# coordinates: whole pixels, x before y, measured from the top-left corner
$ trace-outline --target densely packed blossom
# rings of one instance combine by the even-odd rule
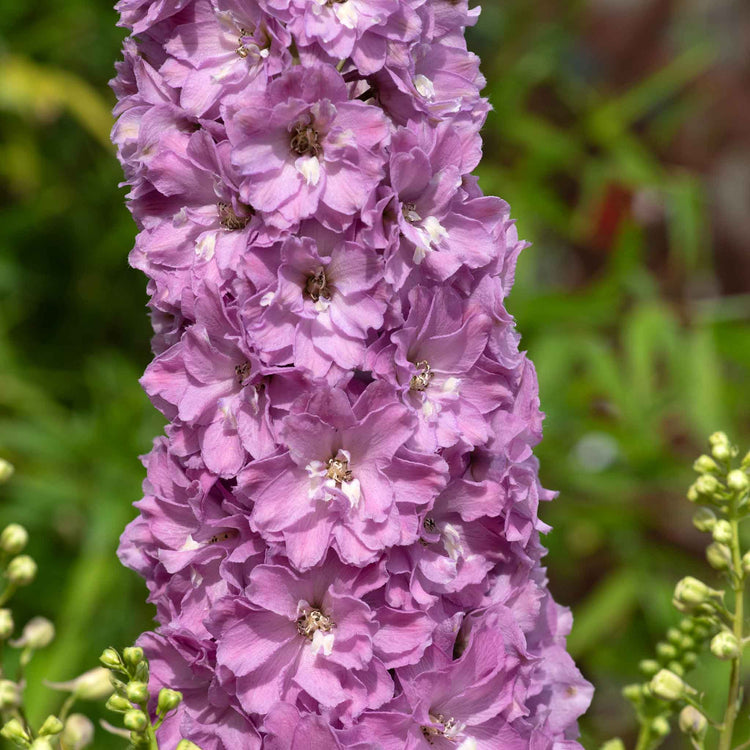
[[[148,473],[138,515],[123,535],[120,558],[146,579],[160,628],[142,637],[155,683],[181,690],[186,700],[158,732],[166,748],[186,736],[207,750],[425,750],[576,749],[577,723],[592,693],[564,649],[571,617],[548,596],[537,504],[552,497],[540,485],[533,447],[542,436],[536,377],[504,306],[521,243],[504,201],[483,195],[471,173],[481,158],[480,130],[488,110],[477,58],[466,49],[464,30],[479,17],[463,0],[119,0],[122,24],[131,30],[113,86],[119,99],[113,134],[130,188],[129,205],[140,230],[130,263],[147,274],[155,357],[140,382],[169,424],[144,461]]]

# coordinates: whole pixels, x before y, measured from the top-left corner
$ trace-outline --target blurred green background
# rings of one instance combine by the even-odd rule
[[[616,734],[632,739],[634,717],[618,691],[638,677],[637,664],[676,619],[668,600],[677,577],[702,571],[703,540],[692,528],[684,491],[692,479],[690,466],[711,431],[722,428],[747,447],[750,440],[750,250],[750,8],[740,0],[591,0],[584,2],[492,0],[470,36],[471,47],[481,55],[493,111],[485,131],[485,159],[479,171],[484,189],[511,201],[521,235],[535,243],[521,258],[510,305],[539,374],[542,404],[547,415],[545,440],[539,448],[544,484],[561,492],[557,501],[543,508],[543,518],[554,526],[547,561],[553,592],[577,617],[569,647],[598,692],[582,726],[587,749]],[[38,718],[57,707],[55,695],[38,687],[40,678],[65,679],[93,666],[102,647],[127,645],[152,622],[142,581],[118,565],[113,550],[140,494],[143,469],[135,456],[147,451],[162,422],[136,383],[150,356],[144,278],[125,263],[135,235],[108,135],[113,98],[107,86],[123,35],[105,2],[74,0],[53,4],[32,0],[0,4],[0,455],[16,464],[17,476],[0,491],[0,524],[18,520],[28,527],[41,572],[38,582],[15,598],[18,624],[39,613],[56,621],[59,638],[32,663],[27,694]],[[718,706],[724,698],[726,673],[709,667],[703,679]],[[100,735],[96,747],[120,746]]]

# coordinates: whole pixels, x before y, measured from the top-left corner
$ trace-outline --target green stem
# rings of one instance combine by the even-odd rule
[[[635,750],[647,750],[650,746],[650,726],[647,724],[642,724],[640,729],[636,746]]]
[[[735,597],[735,602],[733,622],[733,631],[738,643],[742,643],[744,634],[744,576],[741,563],[741,554],[739,536],[739,523],[736,517],[736,508],[733,508],[731,521],[732,531],[732,551],[734,576],[733,585]],[[742,644],[740,649],[736,658],[732,661],[729,691],[727,705],[723,723],[723,729],[720,736],[718,750],[731,750],[733,731],[739,708],[742,651]]]

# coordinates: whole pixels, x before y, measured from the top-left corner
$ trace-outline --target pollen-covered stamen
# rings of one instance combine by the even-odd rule
[[[431,365],[426,361],[424,360],[419,362],[415,365],[419,372],[413,376],[410,381],[410,391],[421,392],[427,390],[432,380],[434,375],[431,370]]]
[[[324,269],[320,268],[316,273],[308,278],[305,285],[305,293],[312,301],[316,303],[321,299],[330,300],[332,295]]]
[[[424,518],[423,525],[424,529],[430,533],[434,533],[437,529],[437,525],[432,518],[428,516]]]
[[[217,206],[220,224],[223,228],[232,231],[240,230],[245,228],[250,220],[250,216],[238,216],[230,204],[221,201]]]
[[[244,362],[235,366],[236,379],[239,385],[244,385],[246,379],[250,376],[251,372],[251,366],[248,361],[244,361]]]
[[[323,613],[320,609],[314,608],[306,608],[298,618],[296,622],[298,633],[311,641],[313,640],[316,632],[320,631],[324,633],[329,633],[335,628],[335,624],[330,616]]]
[[[239,29],[238,45],[235,51],[238,56],[242,58],[247,58],[249,51],[247,47],[244,42],[244,38],[250,36],[249,32],[245,28]]]
[[[339,455],[329,459],[327,472],[326,476],[335,482],[339,487],[345,482],[350,482],[354,479],[353,474],[349,467],[349,461]]]
[[[465,724],[460,724],[453,718],[446,719],[442,714],[434,715],[430,713],[429,717],[432,722],[441,726],[422,726],[421,729],[423,735],[431,745],[431,738],[436,737],[442,737],[447,740],[453,742],[459,742],[462,738],[458,736],[464,730]]]
[[[319,140],[319,133],[313,128],[306,124],[300,123],[295,126],[290,145],[293,152],[301,156],[319,156],[322,151],[322,145]]]
[[[228,530],[212,536],[208,541],[208,544],[215,544],[230,540],[238,536],[239,532],[236,530]]]

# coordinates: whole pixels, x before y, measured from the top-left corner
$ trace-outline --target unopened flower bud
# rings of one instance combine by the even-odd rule
[[[157,714],[166,713],[175,709],[181,702],[184,696],[180,692],[166,688],[162,688],[159,693],[158,697]]]
[[[14,628],[14,624],[11,611],[4,608],[0,610],[0,641],[3,641],[9,638],[12,634]]]
[[[680,662],[676,661],[672,661],[667,664],[667,669],[668,669],[676,674],[681,677],[685,675],[685,668]]]
[[[44,682],[46,686],[56,690],[66,691],[75,694],[77,698],[87,700],[100,701],[111,695],[114,690],[110,680],[110,671],[102,667],[96,667],[71,680],[64,682]]]
[[[0,532],[0,549],[8,555],[17,555],[25,548],[28,542],[28,532],[24,527],[16,523],[11,523]]]
[[[674,646],[665,642],[659,642],[656,646],[655,650],[660,659],[664,661],[674,659],[677,655],[677,651]]]
[[[49,715],[39,730],[39,736],[53,736],[61,733],[64,727],[62,721],[57,716]]]
[[[658,737],[666,737],[670,732],[670,726],[668,721],[664,716],[659,716],[654,719],[651,724],[651,732]]]
[[[725,570],[730,567],[732,556],[731,550],[725,544],[713,543],[706,548],[706,558],[710,566],[716,570]]]
[[[60,739],[61,741],[61,746],[68,750],[83,750],[93,742],[94,736],[94,726],[90,719],[82,714],[77,713],[69,716],[65,723]]]
[[[201,748],[192,742],[183,738],[177,745],[176,750],[201,750]]]
[[[689,670],[695,667],[697,663],[697,654],[693,651],[687,651],[681,656],[681,660],[685,668]]]
[[[37,737],[29,746],[29,750],[54,750],[54,747],[51,741],[46,737]]]
[[[675,588],[673,598],[676,601],[686,605],[695,606],[705,603],[721,593],[711,588],[701,581],[691,576],[680,579]]]
[[[147,702],[149,698],[149,694],[148,687],[145,683],[137,681],[130,681],[127,686],[127,699],[134,703],[143,704]]]
[[[122,666],[122,662],[118,653],[115,649],[110,647],[105,649],[100,656],[100,661],[103,665],[105,667],[109,669],[120,669]]]
[[[123,649],[123,660],[125,664],[133,668],[143,661],[144,657],[144,653],[141,647],[134,646],[132,647],[127,647]]]
[[[717,521],[711,533],[715,542],[722,544],[730,544],[733,537],[732,527],[730,522],[722,519]]]
[[[628,700],[632,702],[638,702],[643,695],[643,686],[639,684],[630,684],[623,687],[622,692],[623,697]]]
[[[676,628],[673,627],[668,629],[666,635],[669,642],[678,647],[681,641],[682,637],[682,633]]]
[[[3,679],[5,680],[0,680],[0,710],[5,710],[17,707],[21,701],[21,694],[19,686],[14,681]]]
[[[711,447],[711,452],[714,458],[718,461],[725,463],[731,459],[732,455],[731,445],[728,436],[723,432],[719,431],[712,434],[709,438],[709,443]]]
[[[37,565],[33,559],[27,555],[19,555],[11,560],[8,566],[5,574],[9,582],[17,586],[26,586],[33,582],[37,572]]]
[[[716,516],[709,508],[700,508],[693,516],[693,526],[700,531],[710,533],[713,529],[717,521]]]
[[[147,716],[143,711],[136,709],[129,709],[125,714],[123,718],[124,727],[134,732],[141,733],[145,730],[149,723]]]
[[[741,563],[743,572],[747,575],[750,574],[750,551],[743,555]]]
[[[6,482],[10,479],[14,472],[14,468],[12,464],[5,459],[0,458],[0,485]]]
[[[660,670],[660,665],[658,661],[651,659],[643,660],[639,663],[639,668],[642,673],[647,677],[652,677]]]
[[[606,742],[601,746],[600,750],[626,750],[624,744],[622,740],[618,738],[614,738]]]
[[[679,626],[682,631],[686,633],[692,633],[695,628],[695,624],[693,620],[689,618],[684,618],[680,620]]]
[[[16,718],[12,718],[4,725],[0,731],[1,736],[15,743],[15,744],[24,746],[29,742],[30,738],[20,721]]]
[[[131,703],[124,697],[116,694],[110,696],[105,704],[107,709],[119,713],[123,713],[132,709],[133,707]]]
[[[694,470],[699,474],[712,473],[719,473],[720,469],[714,460],[714,459],[705,454],[696,459],[693,465]]]
[[[699,476],[694,485],[699,495],[705,497],[712,498],[720,492],[721,488],[721,484],[715,476],[707,474]]]
[[[685,706],[679,714],[679,727],[682,732],[692,737],[701,738],[705,735],[708,725],[707,719],[699,710],[692,706]]]
[[[750,480],[745,472],[741,470],[732,470],[727,476],[727,486],[735,492],[744,492],[750,485]]]
[[[33,618],[27,623],[23,629],[21,637],[10,643],[16,648],[25,647],[35,650],[43,649],[51,643],[55,636],[55,629],[53,623],[46,618],[37,616]]]
[[[732,633],[725,631],[721,631],[711,640],[710,649],[712,654],[716,657],[722,660],[731,660],[737,657],[740,651],[740,647],[737,639]]]
[[[676,701],[683,697],[684,693],[693,691],[684,682],[681,677],[667,669],[662,669],[653,677],[649,684],[649,687],[653,695],[665,701]]]

